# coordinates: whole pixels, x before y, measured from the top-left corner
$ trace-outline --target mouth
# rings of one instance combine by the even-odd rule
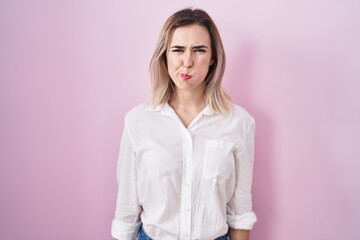
[[[184,80],[189,80],[192,76],[186,73],[180,73],[181,78]]]

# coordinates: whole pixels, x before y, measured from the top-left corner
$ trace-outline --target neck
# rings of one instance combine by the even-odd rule
[[[188,91],[177,91],[174,97],[174,98],[169,101],[169,104],[174,110],[186,128],[188,127],[195,117],[200,112],[204,109],[206,104],[204,95],[204,91],[198,91],[194,92]]]
[[[195,92],[187,91],[177,91],[173,99],[171,99],[169,103],[173,108],[178,109],[185,109],[199,111],[197,110],[202,110],[205,106],[206,105],[204,92],[198,92],[200,91]]]

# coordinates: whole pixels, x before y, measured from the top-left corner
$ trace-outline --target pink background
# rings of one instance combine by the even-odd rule
[[[208,11],[219,27],[227,53],[228,62],[224,85],[235,101],[249,110],[257,120],[256,158],[254,178],[254,207],[259,219],[252,233],[252,240],[360,240],[360,149],[359,145],[360,121],[360,4],[359,0],[329,1],[312,0],[236,1],[130,1],[124,2],[112,0],[93,1],[1,0],[0,5],[0,235],[1,240],[52,240],[75,239],[98,240],[110,239],[110,225],[114,213],[116,192],[115,169],[124,113],[137,104],[146,100],[150,90],[148,64],[162,24],[171,13],[186,6],[200,7]]]

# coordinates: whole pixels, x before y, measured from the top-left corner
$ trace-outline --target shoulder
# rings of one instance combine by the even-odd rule
[[[148,106],[148,103],[146,102],[144,102],[140,104],[131,108],[126,114],[125,117],[128,118],[134,117],[140,114],[140,115],[144,113],[146,110]]]
[[[256,126],[255,125],[255,120],[253,116],[244,108],[241,106],[234,104],[232,104],[231,115],[230,113],[231,118],[231,122],[233,127],[231,134],[233,135],[231,135],[236,141],[241,142],[245,141],[245,138],[249,137],[254,136]]]
[[[253,116],[244,108],[243,107],[233,103],[232,106],[230,116],[235,120],[241,121],[245,123],[250,125],[255,123],[255,120]]]
[[[138,105],[129,110],[125,115],[125,125],[128,127],[137,128],[145,125],[149,125],[149,124],[154,122],[154,121],[158,120],[159,114],[162,110],[164,106],[163,105],[159,105],[155,107],[151,106],[149,102],[145,102],[143,103]]]
[[[125,115],[125,123],[127,123],[127,124],[138,120],[143,118],[146,113],[150,107],[150,105],[146,102],[144,102],[130,109]]]

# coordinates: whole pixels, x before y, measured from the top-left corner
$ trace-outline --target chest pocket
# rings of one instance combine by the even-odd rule
[[[204,158],[203,173],[203,177],[208,179],[221,178],[226,179],[230,177],[231,173],[234,168],[234,163],[233,152],[235,145],[233,142],[221,140],[205,140],[205,151]]]

